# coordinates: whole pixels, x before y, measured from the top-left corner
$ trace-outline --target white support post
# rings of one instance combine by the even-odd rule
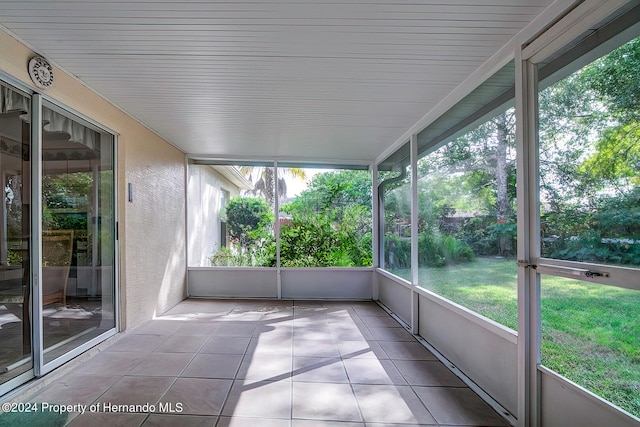
[[[280,232],[279,209],[279,202],[278,179],[278,162],[274,161],[273,165],[274,171],[274,216],[275,220],[274,227],[274,231],[276,243],[276,263],[277,297],[279,300],[282,299],[281,264],[280,253]]]
[[[418,220],[419,216],[418,197],[417,158],[417,134],[413,133],[411,137],[410,142],[411,188],[411,282],[413,288],[411,294],[411,331],[414,335],[419,333],[419,294],[415,291],[415,287],[418,286],[419,275],[418,236]]]
[[[185,201],[184,199],[185,205],[185,243],[186,241],[185,250],[185,275],[186,284],[185,282],[186,298],[190,297],[189,282],[189,270],[190,262],[189,264],[190,254],[190,236],[192,232],[189,219],[190,210],[189,209],[190,193],[189,195],[190,172],[189,155],[185,153],[184,164]],[[117,168],[118,161],[117,160],[117,154],[114,154],[115,159],[114,164],[114,168]],[[117,140],[114,143],[114,153],[117,153]],[[118,212],[117,207],[115,212]],[[113,175],[117,177],[116,173]],[[116,190],[116,197],[118,193]],[[118,186],[114,187],[118,189]],[[119,246],[119,242],[118,244],[115,246]]]
[[[378,174],[377,164],[373,161],[370,167],[372,182],[372,231],[373,235],[372,244],[372,261],[373,265],[372,282],[372,298],[374,301],[379,299],[379,285],[378,276],[376,269],[380,267],[380,258],[381,254],[380,247],[380,242],[383,241],[383,236],[381,236],[379,209]]]
[[[518,427],[537,427],[540,423],[540,388],[537,367],[540,362],[540,291],[539,278],[535,270],[528,266],[536,261],[539,255],[538,174],[537,161],[538,157],[537,116],[537,74],[535,65],[522,59],[521,51],[517,51],[515,60],[516,66],[516,141],[517,163],[517,204],[518,208],[517,229],[517,253],[519,262],[517,295],[518,301]]]

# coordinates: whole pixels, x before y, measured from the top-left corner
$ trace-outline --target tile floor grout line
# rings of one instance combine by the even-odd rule
[[[123,375],[121,375],[119,379],[95,399],[92,403],[100,400],[100,398],[110,391],[120,381],[128,375],[125,375],[129,372],[142,362],[145,359],[141,359],[135,366],[131,367],[131,369]],[[157,354],[162,353],[157,351],[170,337],[174,336],[178,329],[177,329],[172,333],[167,335],[167,336],[162,342],[157,344],[147,355],[148,356],[152,354]],[[159,403],[167,393],[170,388],[175,384],[180,374],[178,376],[174,377],[171,383],[162,395],[157,400]],[[146,413],[144,418],[140,424],[141,425],[145,423],[150,417],[151,413]],[[180,372],[182,373],[186,367],[193,360],[193,356],[191,361],[185,365],[185,368]],[[193,354],[195,358],[197,352]],[[72,418],[67,424],[72,422]],[[156,334],[150,334],[153,335],[158,335]],[[78,417],[76,416],[74,419]]]
[[[354,397],[362,423],[362,424],[366,426],[366,420],[361,405],[354,388],[354,385],[349,377],[348,376],[349,381],[349,385],[352,393]],[[348,375],[348,371],[345,365],[345,370],[347,373],[347,377]],[[343,364],[344,366],[344,362],[343,360]],[[352,307],[354,306],[349,306]]]
[[[289,426],[293,426],[294,395],[293,384],[294,383],[293,378],[294,349],[295,333],[294,335],[295,327],[295,299],[292,302],[292,329],[291,333],[290,356],[289,376],[290,380],[289,389],[290,394],[289,405]]]
[[[331,333],[331,341],[338,352],[336,357],[323,357],[323,359],[334,359],[341,362],[349,385],[349,389],[354,397],[356,405],[361,420],[360,424],[366,426],[370,424],[366,422],[363,407],[357,397],[355,390],[359,384],[353,382],[344,364],[345,360],[355,357],[348,357],[339,350],[338,343],[346,340],[339,340],[335,332],[338,328],[330,323],[327,315],[332,312],[332,306],[327,303],[316,305],[323,310],[316,310],[312,304],[307,314],[304,309],[294,310],[291,318],[292,326],[295,326],[296,320],[301,323],[302,330],[297,339],[303,341],[306,339],[305,330],[305,319],[310,320],[316,319],[321,323],[326,323]],[[433,386],[427,386],[411,385],[407,379],[406,374],[403,374],[398,367],[397,363],[408,361],[424,362],[425,361],[438,362],[438,360],[431,360],[413,359],[408,355],[409,359],[393,358],[386,352],[382,346],[379,346],[383,356],[386,355],[387,360],[391,363],[391,367],[395,367],[401,378],[405,380],[406,384],[410,389],[411,396],[419,402],[418,408],[424,408],[426,412],[434,419],[435,424],[428,425],[440,425],[431,412],[426,406],[426,404],[418,395],[416,390],[418,387],[439,388],[454,388],[464,390],[470,388],[464,385],[458,386],[437,385]],[[245,360],[246,356],[250,355],[251,343],[258,326],[262,324],[262,320],[263,314],[255,321],[248,322],[254,324],[254,328],[251,337],[248,337],[250,343],[245,347],[240,359],[240,363],[233,374],[230,387],[225,394],[221,404],[220,409],[217,414],[210,416],[215,425],[219,425],[223,416],[222,412],[231,397],[231,391],[234,385],[238,382],[247,380],[238,378],[242,364]],[[293,381],[294,367],[295,336],[292,329],[289,347],[289,373],[290,383],[288,388],[290,393],[289,406],[289,420],[279,419],[283,425],[287,424],[291,427],[294,423],[294,391],[295,381]],[[204,341],[193,354],[182,370],[173,379],[168,387],[158,399],[158,403],[163,399],[192,362],[200,353],[211,339],[215,337],[215,330],[206,335]],[[353,315],[347,321],[356,325],[359,329],[363,328],[368,331],[367,325],[357,312],[353,304],[349,304],[346,308]],[[118,377],[117,381],[111,385],[93,401],[96,402],[111,390],[137,366],[144,360],[144,357],[133,366],[124,374],[119,372],[114,376]],[[149,352],[144,354],[150,355],[157,354],[165,354],[158,351],[163,344],[170,338],[177,335],[179,328],[168,334],[166,339],[159,343]],[[373,352],[374,360],[382,361],[371,347],[373,343],[379,344],[381,341],[372,335],[369,340],[365,338],[365,343],[368,343],[368,350],[360,350],[367,352]],[[141,421],[141,425],[148,422],[150,418],[155,413],[142,413],[144,416]],[[404,343],[404,341],[382,341],[391,343],[396,345]],[[423,347],[422,343],[417,338],[412,336],[413,340]],[[302,381],[313,384],[319,384],[319,382],[312,380],[310,381]],[[242,304],[236,303],[233,309],[241,308]],[[396,388],[401,386],[393,383],[387,386]],[[311,365],[312,369],[318,369],[322,365]],[[78,413],[76,416],[66,422],[70,423],[77,419]],[[295,308],[297,302],[291,301],[291,308]],[[371,386],[386,386],[386,384],[371,384]],[[180,414],[184,416],[199,416],[195,414]],[[223,317],[233,313],[233,310],[229,310]],[[341,384],[334,381],[329,381],[328,384]],[[367,310],[369,306],[361,308],[363,312]],[[117,354],[119,352],[100,352],[105,353]],[[341,325],[343,321],[336,321],[337,325]],[[365,316],[365,318],[372,318],[378,316]],[[231,420],[235,417],[229,414],[229,419]],[[391,327],[378,325],[378,327],[385,328]],[[251,308],[246,308],[247,312],[251,311]],[[310,355],[301,357],[314,357]],[[313,314],[319,314],[316,318]],[[316,420],[316,422],[322,422],[322,420]],[[259,311],[260,307],[254,309]],[[302,419],[306,419],[309,417],[303,417]],[[295,315],[298,310],[298,316]],[[377,324],[378,320],[373,322]],[[329,415],[326,420],[330,419]],[[339,420],[340,423],[345,421]],[[372,423],[377,424],[373,420]]]

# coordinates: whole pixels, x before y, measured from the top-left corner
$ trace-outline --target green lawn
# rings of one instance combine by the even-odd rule
[[[541,285],[542,345],[542,361],[544,365],[601,396],[635,415],[640,417],[640,292],[557,277],[543,275]],[[480,258],[473,262],[442,268],[420,268],[419,283],[425,288],[513,329],[517,329],[516,264],[514,260]],[[392,273],[408,278],[409,270],[399,270]]]

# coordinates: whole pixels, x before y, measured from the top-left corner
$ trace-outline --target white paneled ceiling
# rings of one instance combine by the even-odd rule
[[[354,161],[374,159],[542,11],[552,0],[415,0],[398,2],[377,0],[320,1],[268,0],[238,1],[89,0],[1,1],[0,24],[41,54],[75,76],[187,153],[204,153],[216,156],[243,156]]]

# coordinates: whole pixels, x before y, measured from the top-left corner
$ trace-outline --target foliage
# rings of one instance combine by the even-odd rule
[[[300,168],[277,168],[282,176],[274,177],[274,167],[262,167],[242,166],[239,170],[253,183],[254,187],[249,193],[254,195],[261,194],[270,206],[274,206],[275,196],[275,189],[277,185],[279,197],[282,199],[286,199],[287,189],[286,180],[284,176],[288,176],[303,179],[306,177],[304,170]]]
[[[510,219],[515,209],[515,166],[514,143],[515,117],[513,109],[508,109],[423,157],[418,162],[418,225],[421,265],[441,266],[451,262],[464,262],[474,258],[473,251],[482,254],[514,255],[515,225]],[[399,237],[409,237],[411,209],[409,183],[384,192],[385,231],[395,234]],[[403,242],[397,241],[397,260],[403,259]]]
[[[22,265],[23,260],[22,255],[20,251],[12,250],[8,250],[7,253],[7,263],[9,266]]]
[[[590,174],[596,179],[620,188],[619,192],[630,185],[640,185],[640,122],[632,122],[632,123],[606,130],[601,138],[596,144],[596,152],[581,165],[580,172],[586,174]]]
[[[636,38],[616,49],[607,55],[597,60],[584,69],[580,74],[580,79],[597,97],[600,102],[606,105],[606,110],[615,115],[620,123],[626,123],[640,120],[640,99],[637,95],[640,91],[640,81],[637,74],[640,67],[640,38]]]
[[[444,235],[438,232],[423,232],[418,235],[418,261],[420,266],[440,267],[453,264],[472,261],[475,257],[471,247],[464,242],[452,236]],[[411,243],[409,238],[403,238],[390,234],[385,237],[385,244],[386,266],[391,269],[402,268],[409,268],[411,264]],[[393,253],[393,262],[389,256]]]
[[[549,212],[543,218],[543,243],[542,252],[544,256],[569,260],[628,265],[640,265],[640,188],[636,188],[622,195],[601,197],[596,200],[592,209],[588,209],[577,207],[560,212]]]
[[[76,173],[50,174],[45,174],[43,177],[42,187],[44,204],[50,208],[54,209],[69,208],[86,208],[88,202],[87,195],[92,194],[93,184],[93,175],[89,172],[74,172]]]
[[[227,228],[231,239],[236,240],[242,248],[246,248],[269,236],[270,228],[273,223],[273,214],[267,202],[261,199],[249,197],[234,197],[228,203],[226,209]]]
[[[371,180],[368,172],[345,170],[316,174],[311,181],[308,188],[293,201],[283,205],[280,211],[290,214],[291,218],[281,222],[280,235],[280,253],[281,265],[286,267],[337,266],[366,266],[372,264],[372,246]],[[212,256],[210,264],[220,266],[274,266],[276,261],[275,239],[271,232],[272,218],[270,206],[262,199],[247,197],[238,197],[231,200],[227,206],[226,213],[227,226],[231,239],[230,248],[223,248]]]
[[[545,246],[545,252],[551,257],[566,260],[612,264],[619,264],[640,265],[640,244],[636,243],[629,243],[629,240],[602,238],[600,233],[595,232],[590,232],[573,239],[559,239]]]
[[[273,237],[269,237],[257,242],[255,242],[247,247],[243,247],[235,245],[228,247],[223,247],[210,258],[210,262],[212,266],[260,266],[271,267],[275,266],[276,258],[276,247]]]
[[[419,254],[418,255],[419,265],[424,266],[436,266],[438,267],[453,263],[467,262],[472,260],[476,257],[468,245],[452,236],[448,236],[437,233],[430,233],[424,232],[419,234],[418,241]]]
[[[465,242],[473,250],[474,254],[482,256],[492,255],[511,256],[515,255],[515,247],[517,231],[515,220],[511,219],[496,221],[495,217],[491,216],[478,216],[466,220],[463,227],[455,236]]]
[[[339,266],[344,267],[367,266],[372,264],[371,251],[371,233],[359,237],[353,230],[345,229],[336,230],[326,219],[319,216],[315,218],[307,218],[303,220],[294,219],[291,224],[282,226],[280,235],[281,247],[280,254],[282,267],[320,267]]]
[[[338,265],[349,265],[349,261],[344,259],[345,251],[345,243],[339,233],[335,232],[326,218],[318,217],[311,220],[307,219],[303,220],[294,219],[291,225],[284,225],[281,229],[280,237],[281,243],[281,265],[285,267],[322,267]]]
[[[271,209],[264,199],[249,197],[235,197],[228,202],[225,213],[228,233],[231,239],[229,247],[223,247],[210,258],[211,265],[216,266],[271,266],[275,265],[276,254],[275,241],[271,231],[273,222],[273,215]]]
[[[312,216],[318,214],[329,214],[332,221],[341,222],[347,210],[354,206],[359,206],[368,211],[371,217],[371,177],[368,171],[354,170],[340,170],[316,174],[309,183],[307,188],[294,200],[282,206],[281,210],[297,217],[306,216]]]
[[[280,236],[281,244],[281,265],[286,266],[367,266],[372,264],[371,246],[372,242],[371,179],[369,171],[352,170],[340,170],[321,173],[314,175],[307,188],[294,200],[282,206],[280,211],[290,214],[292,219],[286,223],[282,224]]]
[[[634,189],[619,196],[601,198],[598,212],[593,215],[594,226],[604,234],[610,237],[630,238],[640,240],[640,187],[635,187]]]

